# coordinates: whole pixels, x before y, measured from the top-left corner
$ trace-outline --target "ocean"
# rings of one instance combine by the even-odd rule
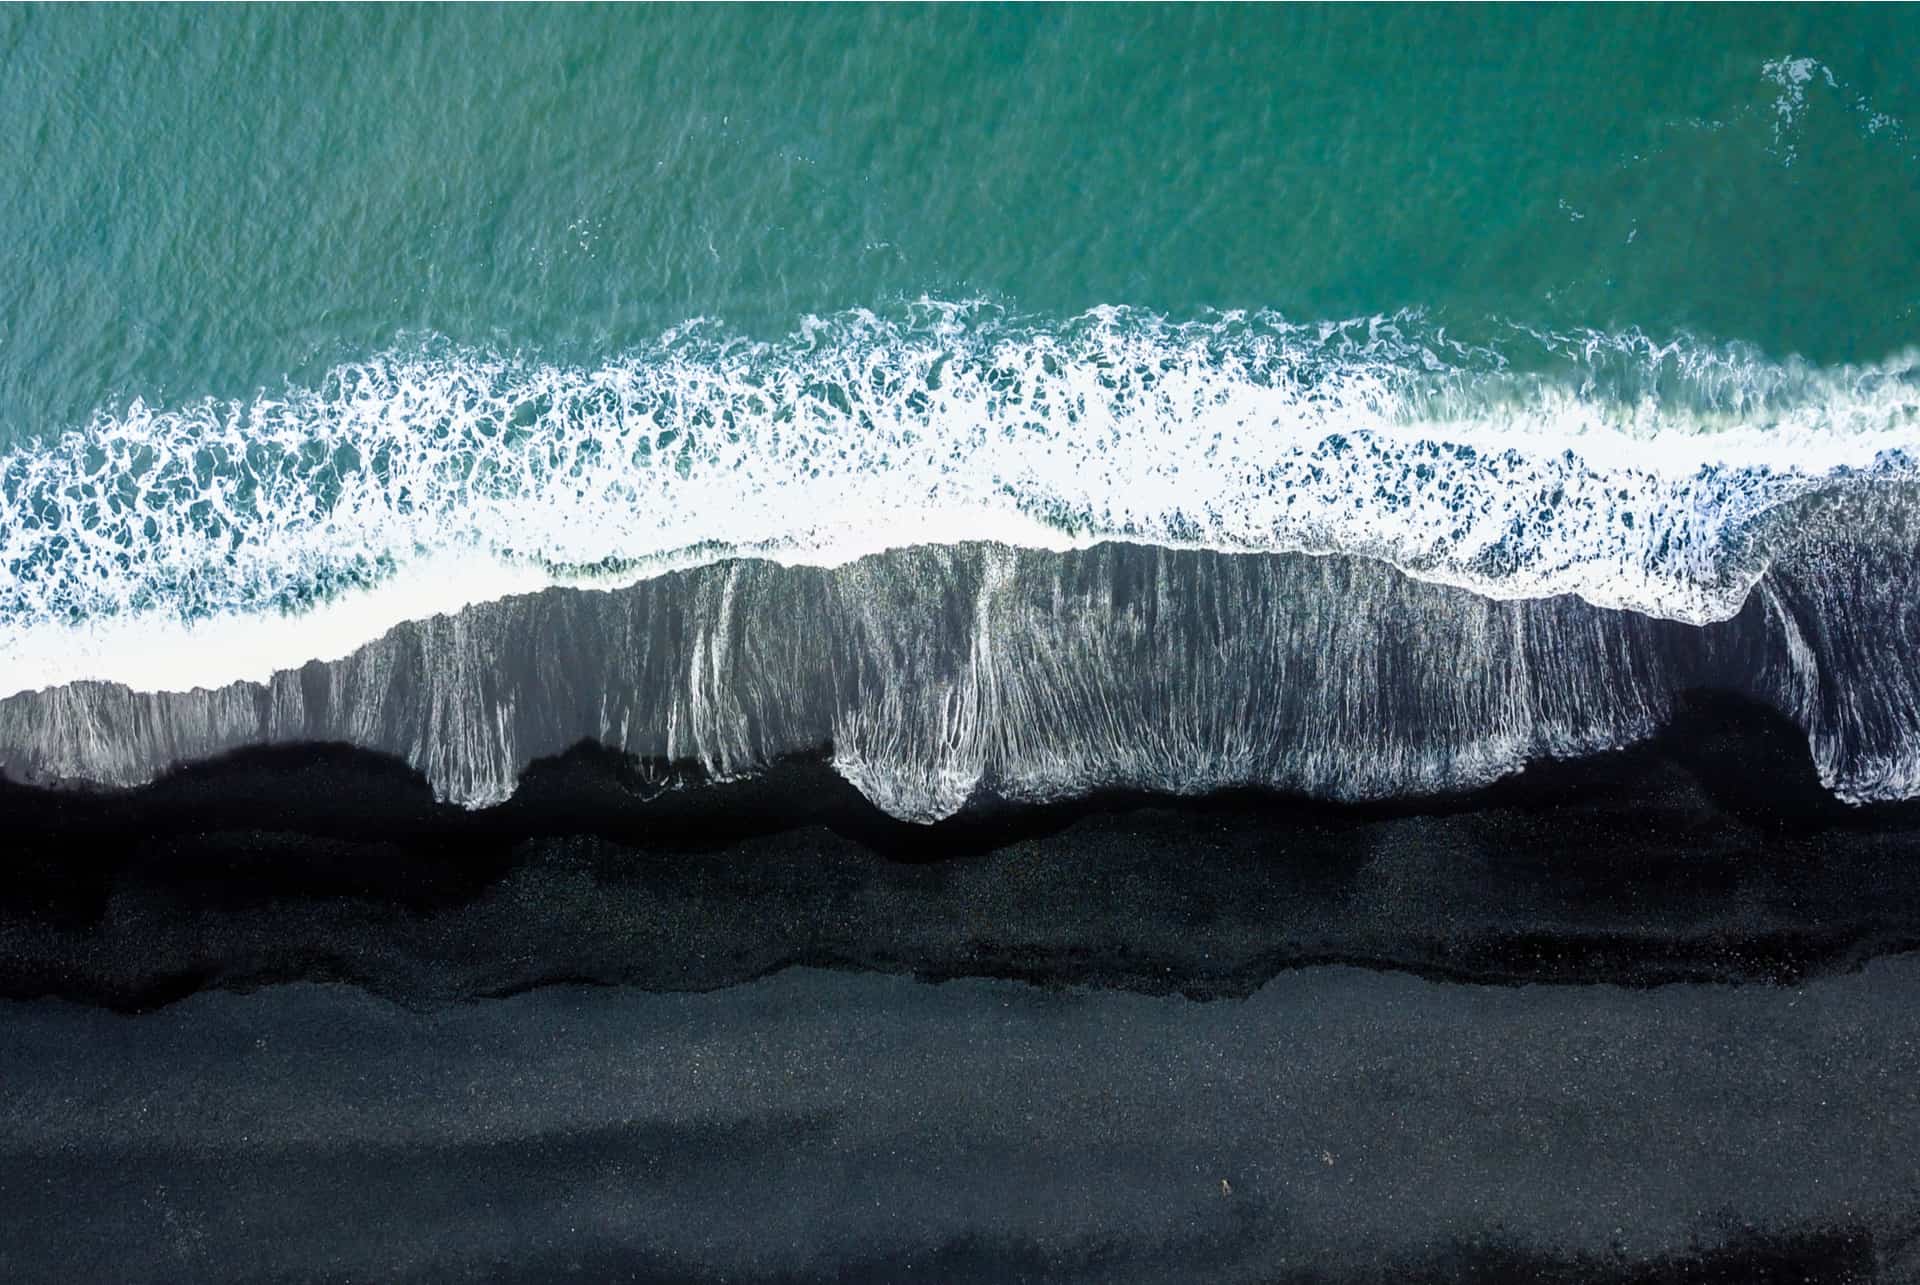
[[[0,694],[99,680],[157,692],[216,689],[350,656],[399,625],[559,585],[611,588],[741,558],[836,567],[902,548],[980,543],[1065,552],[1107,542],[1236,553],[1358,555],[1499,601],[1558,597],[1701,626],[1731,618],[1806,537],[1806,510],[1871,493],[1883,527],[1905,522],[1920,433],[1914,325],[1920,143],[1909,134],[1911,24],[1903,10],[1533,9],[867,9],[728,9],[100,11],[15,10],[6,17],[15,281],[0,314]],[[1835,767],[1832,784],[1881,797],[1920,777],[1913,732],[1868,763]],[[656,754],[714,739],[615,731],[610,716],[561,730]],[[118,780],[120,774],[9,729],[9,756]],[[1509,769],[1556,739],[1506,735]],[[855,699],[834,711],[836,726],[873,716]],[[829,621],[820,648],[862,645]]]
[[[721,1042],[752,1042],[771,994],[897,1023],[927,1074],[1013,1004],[1008,1057],[1100,1012],[1226,1049],[1238,1078],[1304,988],[1422,1013],[1410,1031],[1656,1025],[1682,1063],[1691,1022],[1775,1049],[1796,1027],[1770,987],[1813,985],[1825,1035],[1901,992],[1920,925],[1903,900],[1920,820],[1920,10],[1904,5],[826,5],[808,6],[28,6],[0,10],[0,820],[20,849],[0,883],[0,987],[24,1040],[89,1040],[176,1077],[232,1022],[328,1047],[312,1012],[338,1008],[363,1066],[394,1003],[428,1082],[452,1082],[467,1029],[637,1022],[697,991]],[[498,1116],[509,1135],[569,1138],[604,1204],[581,1258],[553,1250],[550,1212],[448,1259],[402,1235],[333,1274],[725,1276],[1292,1279],[1510,1270],[1733,1272],[1834,1260],[1898,1279],[1920,1211],[1863,1163],[1844,1214],[1777,1175],[1711,1200],[1712,1170],[1681,1156],[1636,1240],[1634,1197],[1547,1165],[1560,1200],[1529,1207],[1500,1166],[1531,1137],[1606,1158],[1605,1120],[1651,1120],[1596,1082],[1582,1123],[1520,1128],[1524,1089],[1450,1179],[1495,1195],[1432,1212],[1416,1245],[1370,1214],[1344,1229],[1302,1185],[1388,1127],[1363,1110],[1298,1173],[1261,1170],[1250,1136],[1195,1192],[1255,1212],[1180,1238],[1124,1203],[1003,1217],[990,1153],[935,1148],[965,1174],[910,1227],[699,1244],[619,1216],[606,1156],[735,1146],[589,1111],[554,1125],[518,1097]],[[101,1215],[101,1237],[142,1243],[142,1273],[248,1272],[328,1276],[325,1236],[276,1256],[244,1252],[183,1125],[150,1179],[196,1193],[187,1224]],[[794,1178],[832,1104],[736,1089],[739,1171],[766,1206],[826,1196]],[[162,1145],[75,1105],[66,1133],[3,1106],[14,1159]],[[1781,1056],[1860,1112],[1912,1056],[1907,1023],[1846,1062]],[[250,1093],[300,1147],[321,1135],[332,1089],[288,1105],[262,1063]],[[889,1063],[874,1129],[915,1135],[909,1069]],[[1460,1079],[1401,1066],[1395,1094],[1464,1111]],[[1748,1067],[1715,1055],[1696,1092],[1766,1098]],[[1129,1203],[1154,1191],[1153,1145],[1132,1115]],[[0,1265],[30,1278],[58,1258],[45,1236]],[[1737,1110],[1716,1126],[1727,1154],[1764,1145]],[[298,1222],[300,1165],[260,1170]],[[1580,1079],[1559,1048],[1510,1074]],[[968,1099],[950,1127],[978,1132],[1005,1102]],[[1289,1208],[1313,1212],[1296,1262],[1279,1230]],[[1660,1120],[1685,1117],[1686,1087],[1660,1082]],[[1110,1091],[1150,1096],[1135,1052]],[[1047,1117],[1068,1133],[1098,1128],[1078,1106]],[[1513,983],[1565,988],[1508,1011]],[[1810,1100],[1772,1104],[1812,1137]],[[810,1028],[791,1058],[832,1060]],[[209,1116],[206,1146],[247,1152]]]

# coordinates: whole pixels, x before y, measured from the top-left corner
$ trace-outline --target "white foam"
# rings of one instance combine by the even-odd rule
[[[1864,134],[1904,145],[1909,141],[1904,121],[1877,108],[1867,97],[1854,91],[1836,76],[1830,66],[1809,56],[1785,56],[1762,63],[1761,78],[1779,90],[1772,104],[1772,149],[1786,167],[1798,159],[1800,130],[1809,105],[1809,91],[1824,88],[1830,96],[1843,100],[1854,114]]]
[[[47,622],[13,631],[0,655],[9,682],[0,683],[0,696],[87,679],[115,681],[146,692],[218,688],[237,681],[263,682],[278,670],[296,668],[311,660],[334,661],[404,621],[454,613],[469,605],[547,587],[548,577],[483,558],[440,555],[404,568],[373,586],[334,598],[302,612],[243,612],[191,621],[160,613],[124,614],[73,624]]]
[[[0,457],[0,695],[91,676],[156,690],[211,686],[341,654],[401,621],[559,582],[608,584],[741,553],[825,565],[902,544],[982,539],[1059,548],[1111,539],[1233,550],[1366,552],[1422,577],[1505,598],[1575,593],[1592,602],[1698,622],[1730,616],[1764,566],[1746,536],[1767,511],[1845,475],[1909,477],[1920,454],[1920,361],[1826,370],[1690,341],[1657,344],[1639,335],[1506,333],[1496,344],[1464,345],[1414,315],[1307,326],[1235,313],[1182,324],[1115,307],[1053,324],[1008,318],[981,306],[926,303],[891,321],[862,312],[808,321],[788,340],[760,344],[696,323],[598,368],[575,368],[432,346],[340,368],[316,388],[166,409],[137,402],[74,433]]]
[[[74,624],[47,622],[11,630],[0,650],[0,698],[81,680],[115,681],[138,691],[160,692],[218,688],[237,682],[266,683],[276,672],[343,658],[398,625],[566,583],[602,590],[616,589],[652,576],[712,562],[712,551],[686,552],[613,573],[561,578],[535,567],[471,553],[436,553],[369,586],[345,592],[300,611],[241,612],[195,620],[154,612],[110,616]],[[887,527],[857,520],[823,531],[801,551],[789,548],[747,549],[739,552],[783,565],[837,566],[895,548],[985,539],[1022,547],[1060,550],[1085,546],[1041,525],[1003,514],[942,511],[916,515]]]

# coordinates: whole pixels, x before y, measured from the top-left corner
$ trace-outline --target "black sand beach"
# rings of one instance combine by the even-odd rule
[[[128,1279],[1139,1280],[1705,1280],[1903,1280],[1920,1242],[1920,1021],[1911,1002],[1920,932],[1920,817],[1907,805],[1851,809],[1819,788],[1798,729],[1746,700],[1696,692],[1659,736],[1625,751],[1536,768],[1471,795],[1351,806],[1249,790],[1195,799],[1111,794],[1045,807],[984,801],[931,828],[886,817],[813,756],[731,783],[584,748],[536,766],[510,803],[475,812],[435,802],[420,775],[363,750],[297,746],[244,753],[123,792],[5,788],[16,854],[0,899],[5,1246],[8,1279],[53,1281],[75,1267]]]

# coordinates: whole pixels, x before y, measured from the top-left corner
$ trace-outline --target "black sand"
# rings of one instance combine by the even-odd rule
[[[510,804],[477,813],[435,804],[417,775],[361,752],[323,748],[263,751],[188,770],[146,789],[89,797],[9,786],[4,801],[15,853],[0,893],[0,992],[146,1009],[204,988],[246,988],[281,980],[345,980],[406,1003],[500,995],[566,980],[703,991],[800,964],[940,977],[978,976],[1206,997],[1242,996],[1293,967],[1336,962],[1474,982],[1780,981],[1855,967],[1873,955],[1920,946],[1920,813],[1909,807],[1848,808],[1818,788],[1797,731],[1755,706],[1701,695],[1660,738],[1620,753],[1536,768],[1474,795],[1353,807],[1250,792],[1195,800],[1109,795],[1046,808],[983,804],[938,827],[893,822],[816,761],[796,760],[758,780],[660,790],[656,771],[642,801],[631,764],[587,749],[537,767]]]
[[[1799,730],[1758,705],[1696,692],[1662,735],[1626,751],[1531,770],[1475,794],[1356,807],[1250,791],[1197,799],[1111,794],[1043,808],[984,801],[937,827],[889,819],[812,757],[730,784],[585,748],[535,766],[509,804],[474,812],[437,804],[419,775],[367,752],[316,745],[250,752],[119,793],[4,787],[10,854],[0,905],[0,1274],[9,1280],[1276,1281],[1835,1281],[1916,1279],[1920,1191],[1920,814],[1910,807],[1848,808],[1820,789]]]
[[[1241,1000],[1214,1002],[968,980],[948,983],[804,970],[696,996],[571,987],[418,1012],[342,987],[279,986],[250,996],[207,994],[137,1018],[55,1003],[0,1006],[0,1273],[10,1280],[1029,1281],[1848,1281],[1914,1278],[1920,1121],[1920,962],[1906,956],[1797,986],[1471,986],[1349,968],[1298,969]]]

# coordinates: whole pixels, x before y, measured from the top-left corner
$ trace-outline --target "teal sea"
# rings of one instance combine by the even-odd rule
[[[385,585],[455,584],[419,614],[556,582],[632,577],[740,553],[830,564],[886,547],[983,539],[1054,548],[1117,540],[1234,551],[1360,552],[1422,577],[1508,598],[1564,594],[1697,624],[1733,615],[1769,561],[1782,507],[1861,482],[1906,485],[1920,459],[1920,19],[1910,7],[884,6],[847,7],[11,7],[0,14],[0,524],[0,687],[17,691],[72,677],[131,677],[112,657],[148,626],[277,618]],[[334,638],[360,642],[414,610],[390,604]],[[120,629],[71,666],[73,630]]]
[[[1920,16],[1909,6],[1760,6],[495,8],[17,7],[0,16],[0,423],[15,442],[82,425],[100,406],[250,395],[425,336],[579,365],[629,350],[694,317],[717,318],[759,339],[786,335],[806,316],[934,298],[991,300],[1026,313],[1063,316],[1119,304],[1184,318],[1205,309],[1271,309],[1304,321],[1421,309],[1470,329],[1488,320],[1737,340],[1820,363],[1876,360],[1913,343],[1920,317]]]

